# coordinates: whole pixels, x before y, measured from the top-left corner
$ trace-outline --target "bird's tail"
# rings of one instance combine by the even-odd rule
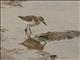
[[[21,16],[17,16],[20,18],[24,20],[24,17]]]

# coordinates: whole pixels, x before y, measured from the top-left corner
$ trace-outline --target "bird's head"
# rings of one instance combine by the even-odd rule
[[[39,18],[41,21],[42,22],[46,25],[47,25],[45,22],[43,17],[41,16],[39,16]]]

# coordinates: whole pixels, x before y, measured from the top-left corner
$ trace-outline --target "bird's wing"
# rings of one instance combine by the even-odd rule
[[[32,21],[32,17],[30,16],[26,16],[25,15],[24,20],[28,22]]]

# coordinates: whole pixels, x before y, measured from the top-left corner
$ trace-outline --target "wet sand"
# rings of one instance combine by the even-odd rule
[[[23,7],[19,7],[5,6],[5,8],[2,8],[1,11],[1,23],[2,27],[6,28],[7,30],[8,28],[8,31],[4,33],[3,34],[3,40],[4,40],[6,41],[2,41],[2,47],[3,47],[10,50],[10,49],[19,48],[26,49],[24,50],[28,51],[25,47],[18,44],[19,43],[23,42],[24,41],[26,36],[24,32],[24,30],[26,26],[26,25],[23,21],[18,18],[19,15],[23,16],[28,15],[39,15],[43,16],[45,20],[48,25],[47,26],[43,26],[45,25],[41,23],[41,25],[33,27],[32,28],[32,33],[33,31],[32,36],[33,36],[37,34],[43,33],[44,32],[53,31],[57,31],[72,30],[79,30],[79,21],[78,17],[79,19],[78,15],[79,11],[78,6],[79,8],[78,3],[78,2],[54,2],[56,1],[50,2],[38,2],[32,1],[34,2],[24,2],[22,3]],[[69,40],[65,39],[67,40],[62,40],[58,42],[57,41],[53,42],[48,42],[48,43],[45,47],[44,51],[50,52],[52,54],[56,54],[60,57],[65,57],[60,60],[78,60],[79,52],[80,54],[79,49],[79,38],[75,38],[73,39]],[[58,60],[57,58],[56,60]]]

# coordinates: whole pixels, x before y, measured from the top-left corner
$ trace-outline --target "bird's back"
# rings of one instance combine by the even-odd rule
[[[30,16],[19,16],[19,19],[20,17],[23,21],[24,20],[28,22],[32,21],[32,17]]]
[[[29,16],[17,16],[26,22],[27,24],[32,26],[35,25],[39,25],[41,21],[40,21],[38,16],[31,15]]]
[[[29,16],[17,16],[23,20],[27,21],[28,22],[32,22],[30,21],[34,20],[34,22],[38,22],[39,20],[40,19],[36,16],[33,15]]]

